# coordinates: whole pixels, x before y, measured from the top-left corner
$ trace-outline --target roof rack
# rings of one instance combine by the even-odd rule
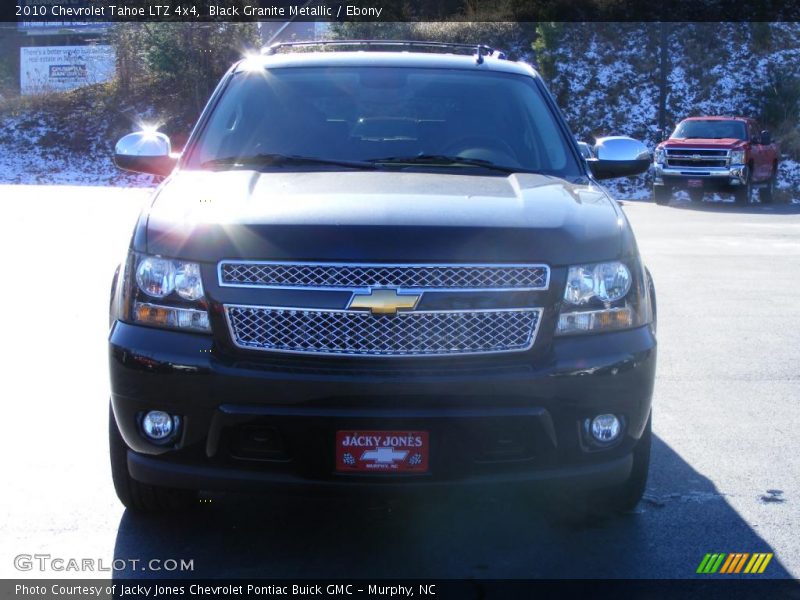
[[[505,52],[504,52],[483,44],[475,44],[421,41],[396,40],[321,40],[317,41],[279,42],[262,49],[262,53],[266,55],[273,55],[284,49],[304,48],[317,46],[325,48],[332,47],[352,47],[370,50],[378,48],[401,48],[417,50],[422,50],[426,49],[457,50],[463,51],[470,50],[475,57],[478,64],[482,63],[484,56],[500,59],[507,59]]]

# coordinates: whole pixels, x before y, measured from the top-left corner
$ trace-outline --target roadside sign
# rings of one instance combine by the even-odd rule
[[[72,90],[84,86],[108,81],[114,77],[116,68],[114,51],[111,46],[103,45],[91,46],[66,46],[24,47],[20,48],[20,93],[26,95]]]

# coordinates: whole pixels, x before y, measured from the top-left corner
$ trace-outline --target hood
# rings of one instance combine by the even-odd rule
[[[705,138],[687,138],[682,139],[668,139],[661,143],[662,147],[677,148],[699,148],[706,147],[712,149],[717,149],[722,148],[726,149],[741,146],[747,143],[742,140],[734,138],[723,138],[719,139]]]
[[[383,171],[265,172],[235,170],[222,172],[180,171],[167,180],[157,194],[146,218],[146,248],[138,248],[149,253],[211,263],[227,258],[318,261],[421,262],[437,261],[516,262],[541,261],[554,265],[613,259],[620,255],[626,221],[614,201],[598,186],[572,184],[561,179],[538,175],[484,176]]]

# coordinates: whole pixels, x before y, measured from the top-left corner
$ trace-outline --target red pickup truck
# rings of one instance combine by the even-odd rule
[[[654,166],[653,197],[657,204],[668,204],[675,189],[686,189],[691,200],[697,202],[702,200],[704,193],[713,191],[732,192],[737,204],[747,204],[751,202],[754,188],[758,188],[760,202],[771,202],[773,198],[779,157],[779,148],[772,140],[768,131],[761,130],[754,119],[743,117],[691,117],[680,122],[668,139],[657,146],[654,153]]]

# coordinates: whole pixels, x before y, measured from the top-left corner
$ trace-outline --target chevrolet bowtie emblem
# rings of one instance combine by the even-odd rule
[[[396,314],[399,309],[411,310],[415,308],[421,296],[418,294],[398,294],[397,290],[391,289],[379,289],[372,290],[370,294],[355,294],[350,302],[349,309],[366,309],[370,310],[372,314]]]

